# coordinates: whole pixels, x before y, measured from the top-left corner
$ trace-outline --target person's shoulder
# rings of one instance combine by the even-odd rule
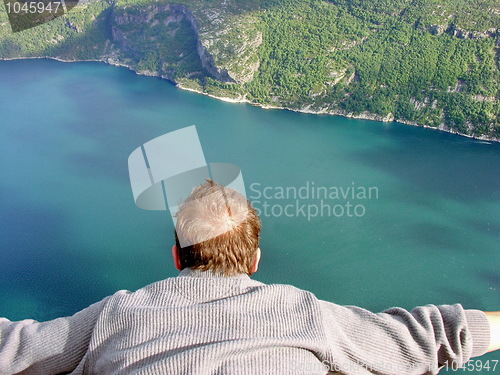
[[[273,283],[267,284],[261,282],[255,281],[254,288],[265,294],[269,294],[269,296],[278,300],[285,300],[289,303],[295,303],[302,304],[307,301],[310,304],[315,304],[319,303],[319,300],[314,293],[309,291],[290,284]]]
[[[174,278],[167,278],[146,285],[134,291],[124,289],[116,291],[116,292],[108,297],[108,304],[123,303],[128,300],[141,299],[147,298],[149,295],[156,294],[169,288],[169,284],[171,284]]]
[[[283,283],[268,283],[262,282],[251,278],[251,282],[255,284],[258,287],[280,290],[285,291],[296,293],[302,293],[314,295],[313,293],[307,290],[303,289],[300,288],[291,284]]]

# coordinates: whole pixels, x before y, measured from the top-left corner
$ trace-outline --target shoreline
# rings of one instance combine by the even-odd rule
[[[221,101],[233,103],[246,103],[264,109],[269,110],[273,109],[280,110],[287,110],[293,112],[308,114],[338,116],[349,118],[379,122],[389,123],[393,122],[411,126],[430,129],[456,135],[488,143],[500,143],[500,138],[490,138],[483,136],[478,137],[440,128],[427,125],[422,125],[404,120],[394,119],[386,120],[383,116],[371,113],[366,111],[359,115],[355,115],[351,113],[344,113],[338,110],[328,111],[313,111],[305,109],[296,109],[280,106],[273,106],[252,102],[246,99],[236,99],[225,97],[220,97],[191,88],[185,87],[177,83],[176,86],[180,89],[204,95]]]
[[[237,98],[221,97],[192,88],[184,86],[180,83],[173,81],[166,76],[162,76],[154,73],[146,72],[139,72],[130,66],[110,58],[106,59],[70,60],[63,59],[58,57],[53,57],[46,56],[42,57],[30,57],[8,58],[0,58],[0,61],[27,60],[36,59],[47,59],[65,63],[86,62],[99,62],[114,66],[123,67],[133,71],[136,75],[155,77],[169,81],[178,88],[182,90],[188,91],[207,96],[214,99],[230,103],[240,103],[249,104],[264,109],[288,110],[288,111],[307,114],[339,116],[349,118],[367,120],[388,123],[395,122],[408,125],[440,131],[480,141],[491,144],[491,142],[500,143],[500,138],[491,138],[484,136],[479,137],[471,135],[465,134],[440,127],[436,127],[419,124],[405,120],[395,119],[391,113],[386,117],[366,111],[358,115],[351,113],[346,113],[340,110],[335,110],[313,111],[307,108],[297,109],[281,106],[275,106],[257,103],[247,100],[243,95],[243,98]]]

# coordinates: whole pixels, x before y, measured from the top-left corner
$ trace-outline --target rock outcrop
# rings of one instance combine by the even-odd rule
[[[252,80],[260,65],[260,60],[258,54],[258,48],[262,42],[262,33],[257,26],[258,20],[252,14],[235,14],[223,7],[211,8],[204,6],[203,9],[189,9],[184,6],[183,10],[198,34],[198,52],[206,69],[217,79],[224,82],[244,83]]]
[[[127,6],[113,9],[111,20],[111,26],[112,42],[117,46],[116,50],[122,52],[122,59],[141,59],[143,47],[147,44],[150,50],[159,51],[165,41],[158,37],[165,31],[174,37],[177,27],[184,22],[191,28],[196,44],[196,51],[202,66],[216,80],[227,83],[243,83],[251,81],[260,64],[258,56],[258,48],[262,42],[262,33],[256,27],[257,20],[249,16],[231,17],[220,10],[204,11],[203,16],[211,15],[211,19],[201,24],[191,9],[182,4],[160,3],[151,3],[144,6]],[[157,75],[169,74],[162,68],[164,63],[160,60]],[[139,31],[154,28],[158,28],[158,33],[154,34]],[[142,35],[140,40],[137,35]],[[177,52],[182,55],[182,50]]]
[[[200,38],[200,27],[198,22],[192,12],[189,8],[183,5],[179,4],[170,4],[170,8],[175,12],[182,13],[186,18],[189,22],[197,37],[197,52],[203,66],[212,76],[218,80],[224,82],[234,82],[234,79],[232,79],[225,68],[216,65],[213,55],[207,50],[204,44]]]
[[[476,31],[466,30],[462,28],[458,27],[454,25],[439,25],[435,24],[428,27],[428,31],[434,35],[438,35],[444,33],[446,33],[452,36],[462,39],[480,39],[492,37],[500,37],[500,28],[491,28],[485,31]]]

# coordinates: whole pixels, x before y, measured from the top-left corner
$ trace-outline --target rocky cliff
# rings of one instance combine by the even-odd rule
[[[116,47],[112,61],[132,63],[136,61],[139,65],[139,70],[168,77],[174,81],[177,75],[173,74],[171,61],[174,55],[178,57],[177,68],[187,56],[193,60],[192,51],[182,51],[194,47],[203,71],[220,82],[231,83],[243,83],[251,81],[259,67],[258,48],[262,42],[262,33],[257,28],[257,18],[250,16],[232,17],[220,9],[203,10],[204,22],[200,25],[199,19],[188,6],[183,4],[154,2],[143,6],[114,6],[110,22],[112,42]],[[157,62],[152,61],[149,52],[155,51]],[[139,62],[149,55],[150,61]],[[183,40],[176,37],[179,32]],[[178,73],[179,68],[173,70]],[[187,72],[191,75],[196,72]]]

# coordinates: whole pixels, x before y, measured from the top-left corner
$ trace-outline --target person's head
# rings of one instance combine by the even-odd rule
[[[209,270],[229,276],[245,273],[249,275],[257,271],[260,258],[259,239],[261,223],[257,213],[248,200],[235,190],[223,187],[212,180],[208,180],[204,184],[194,189],[191,194],[181,206],[176,215],[177,222],[175,232],[176,245],[172,249],[175,265],[180,270],[187,268],[203,270]]]

